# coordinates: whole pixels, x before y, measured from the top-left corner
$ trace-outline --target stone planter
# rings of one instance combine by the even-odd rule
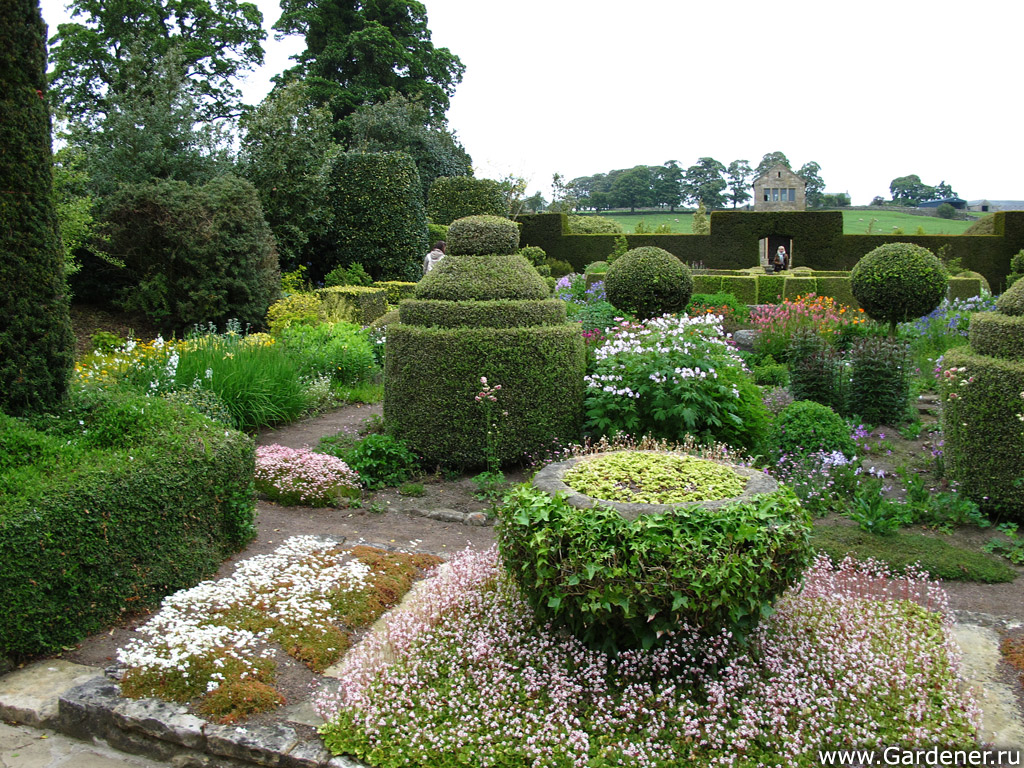
[[[685,505],[680,503],[664,504],[630,503],[601,500],[583,494],[569,487],[563,480],[564,474],[579,462],[626,451],[619,451],[574,458],[549,465],[536,474],[532,482],[533,486],[550,494],[564,493],[569,504],[580,509],[586,509],[598,506],[604,506],[617,510],[624,519],[632,521],[642,514],[653,514],[665,512]],[[697,504],[706,509],[718,509],[732,502],[745,500],[755,495],[771,493],[778,489],[778,482],[768,475],[755,469],[726,462],[716,462],[726,466],[747,479],[745,489],[740,495],[719,499],[686,503]],[[648,450],[642,453],[655,453]],[[631,451],[638,454],[642,451]]]

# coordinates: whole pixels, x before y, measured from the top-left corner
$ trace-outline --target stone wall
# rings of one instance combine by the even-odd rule
[[[806,211],[806,197],[805,182],[788,168],[780,164],[773,167],[754,182],[754,211]]]

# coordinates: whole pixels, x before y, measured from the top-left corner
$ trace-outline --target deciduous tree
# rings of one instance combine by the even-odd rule
[[[775,165],[781,164],[788,168],[792,168],[790,162],[785,154],[780,151],[776,151],[765,154],[755,170],[753,178],[757,179]]]
[[[728,191],[725,196],[732,204],[733,209],[753,198],[750,190],[752,177],[754,173],[747,160],[743,160],[735,160],[730,163],[725,172],[728,185]]]
[[[684,187],[686,198],[694,204],[703,203],[706,209],[710,210],[724,207],[725,199],[723,193],[727,185],[723,177],[726,167],[720,162],[710,157],[701,157],[696,164],[688,168],[685,173]]]
[[[825,183],[820,175],[821,166],[816,162],[811,161],[804,164],[795,174],[805,182],[806,188],[805,190],[807,207],[814,208],[819,208],[822,204],[822,197],[825,187]]]

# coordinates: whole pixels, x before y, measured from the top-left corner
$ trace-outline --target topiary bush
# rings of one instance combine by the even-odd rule
[[[777,459],[786,456],[805,456],[812,453],[838,451],[848,458],[852,458],[856,453],[856,445],[852,439],[849,426],[837,413],[827,406],[811,401],[796,401],[784,409],[773,421],[767,439],[767,444]]]
[[[549,289],[547,283],[525,259],[517,254],[504,255],[448,255],[421,279],[416,288],[415,295],[416,299],[454,301],[507,299],[514,300],[537,300],[549,298]]]
[[[679,259],[662,249],[650,245],[630,250],[610,265],[605,278],[605,288],[608,300],[616,307],[643,319],[683,311],[693,291],[693,283],[690,271]]]
[[[568,232],[572,234],[621,234],[624,230],[619,222],[613,219],[597,216],[575,216],[571,215],[567,217]]]
[[[1024,249],[1011,257],[1010,266],[1010,272],[1007,276],[1006,281],[1007,290],[1024,276]]]
[[[1000,296],[996,301],[996,310],[1003,315],[1017,317],[1024,316],[1024,281],[1017,281]]]
[[[559,623],[590,646],[609,651],[655,646],[661,637],[686,623],[711,636],[725,627],[741,638],[752,630],[777,596],[798,579],[810,556],[810,519],[790,490],[784,489],[710,511],[698,505],[683,506],[669,512],[640,515],[630,523],[608,506],[579,509],[568,504],[561,494],[553,498],[543,491],[523,485],[507,494],[497,532],[502,562],[542,622]]]
[[[310,265],[310,278],[321,279],[334,266],[361,263],[375,280],[417,280],[422,272],[422,258],[428,250],[426,218],[419,175],[415,163],[405,153],[365,153],[352,152],[338,154],[328,171],[329,207],[333,215],[332,223],[318,252],[322,260]]]
[[[449,225],[456,220],[467,216],[482,215],[505,217],[509,216],[509,205],[506,195],[496,181],[489,179],[478,179],[467,176],[439,177],[431,184],[427,200],[427,214],[435,225]]]
[[[888,243],[872,250],[857,262],[850,275],[852,293],[866,313],[876,320],[890,323],[890,335],[895,335],[895,324],[927,315],[939,305],[946,293],[948,276],[939,259],[923,247],[907,243]]]
[[[514,254],[519,246],[519,231],[517,225],[511,220],[495,216],[470,216],[454,221],[448,228],[447,255],[485,255],[498,254],[503,255]]]
[[[280,334],[284,329],[293,325],[316,325],[327,318],[320,299],[316,294],[303,292],[290,294],[269,306],[267,311],[266,322],[269,332],[274,335]]]

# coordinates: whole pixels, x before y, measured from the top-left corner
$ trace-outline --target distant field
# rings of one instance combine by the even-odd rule
[[[901,228],[903,234],[918,234],[918,228],[922,229],[924,234],[960,234],[971,225],[974,221],[948,220],[927,216],[919,216],[896,212],[852,210],[844,212],[844,234],[890,234]],[[691,234],[692,215],[687,213],[668,213],[658,212],[637,214],[605,213],[601,217],[614,219],[620,223],[626,233],[632,234],[638,222],[643,220],[644,226],[653,230],[665,223],[674,234]]]

